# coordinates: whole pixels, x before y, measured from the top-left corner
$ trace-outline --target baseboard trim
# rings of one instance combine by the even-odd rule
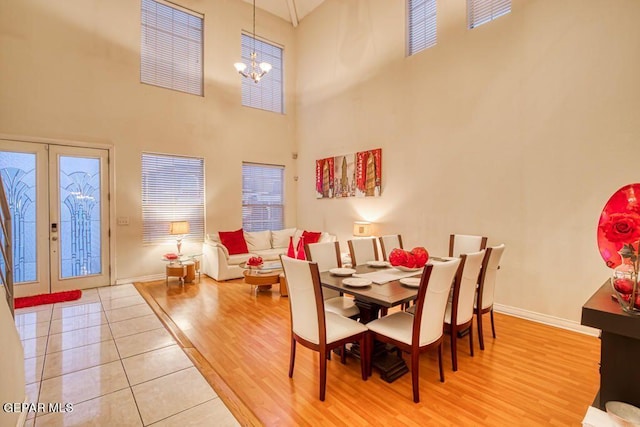
[[[600,330],[582,325],[577,322],[552,316],[523,309],[511,306],[504,305],[495,303],[493,309],[497,312],[521,318],[543,324],[577,332],[587,335],[594,336],[599,336]]]
[[[163,280],[167,277],[163,274],[157,274],[153,275],[141,276],[136,277],[128,278],[117,279],[115,283],[117,285],[128,284],[138,282],[147,282],[152,281]]]

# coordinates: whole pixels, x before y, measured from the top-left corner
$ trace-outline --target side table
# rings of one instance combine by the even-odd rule
[[[179,283],[182,284],[184,283],[185,277],[187,274],[187,266],[180,264],[175,264],[171,263],[166,265],[166,284],[168,287],[169,281],[169,277],[176,277],[179,279]]]

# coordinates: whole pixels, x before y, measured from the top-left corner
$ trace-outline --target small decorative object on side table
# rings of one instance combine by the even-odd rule
[[[635,196],[640,193],[640,184],[632,184],[623,187],[613,194],[603,209],[599,222],[598,231],[598,244],[600,252],[608,267],[615,269],[611,281],[613,293],[624,311],[631,314],[640,315],[640,288],[638,284],[638,275],[640,268],[640,205]]]

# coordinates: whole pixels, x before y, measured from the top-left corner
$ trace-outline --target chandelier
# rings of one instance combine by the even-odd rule
[[[247,66],[244,62],[236,62],[234,65],[239,74],[246,78],[250,78],[257,84],[263,76],[269,72],[272,68],[271,64],[264,62],[257,63],[257,55],[255,49],[255,43],[256,39],[255,34],[255,13],[256,11],[255,0],[253,0],[253,31],[252,35],[253,43],[253,50],[250,56],[251,60],[250,69],[246,72]]]

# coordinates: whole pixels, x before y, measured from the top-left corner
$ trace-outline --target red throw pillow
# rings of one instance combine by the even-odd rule
[[[304,238],[304,244],[310,244],[317,243],[319,240],[322,234],[322,232],[317,232],[303,231],[302,235]]]
[[[244,254],[249,252],[244,236],[243,228],[235,231],[220,231],[219,234],[220,241],[228,250],[230,255],[240,254]]]

